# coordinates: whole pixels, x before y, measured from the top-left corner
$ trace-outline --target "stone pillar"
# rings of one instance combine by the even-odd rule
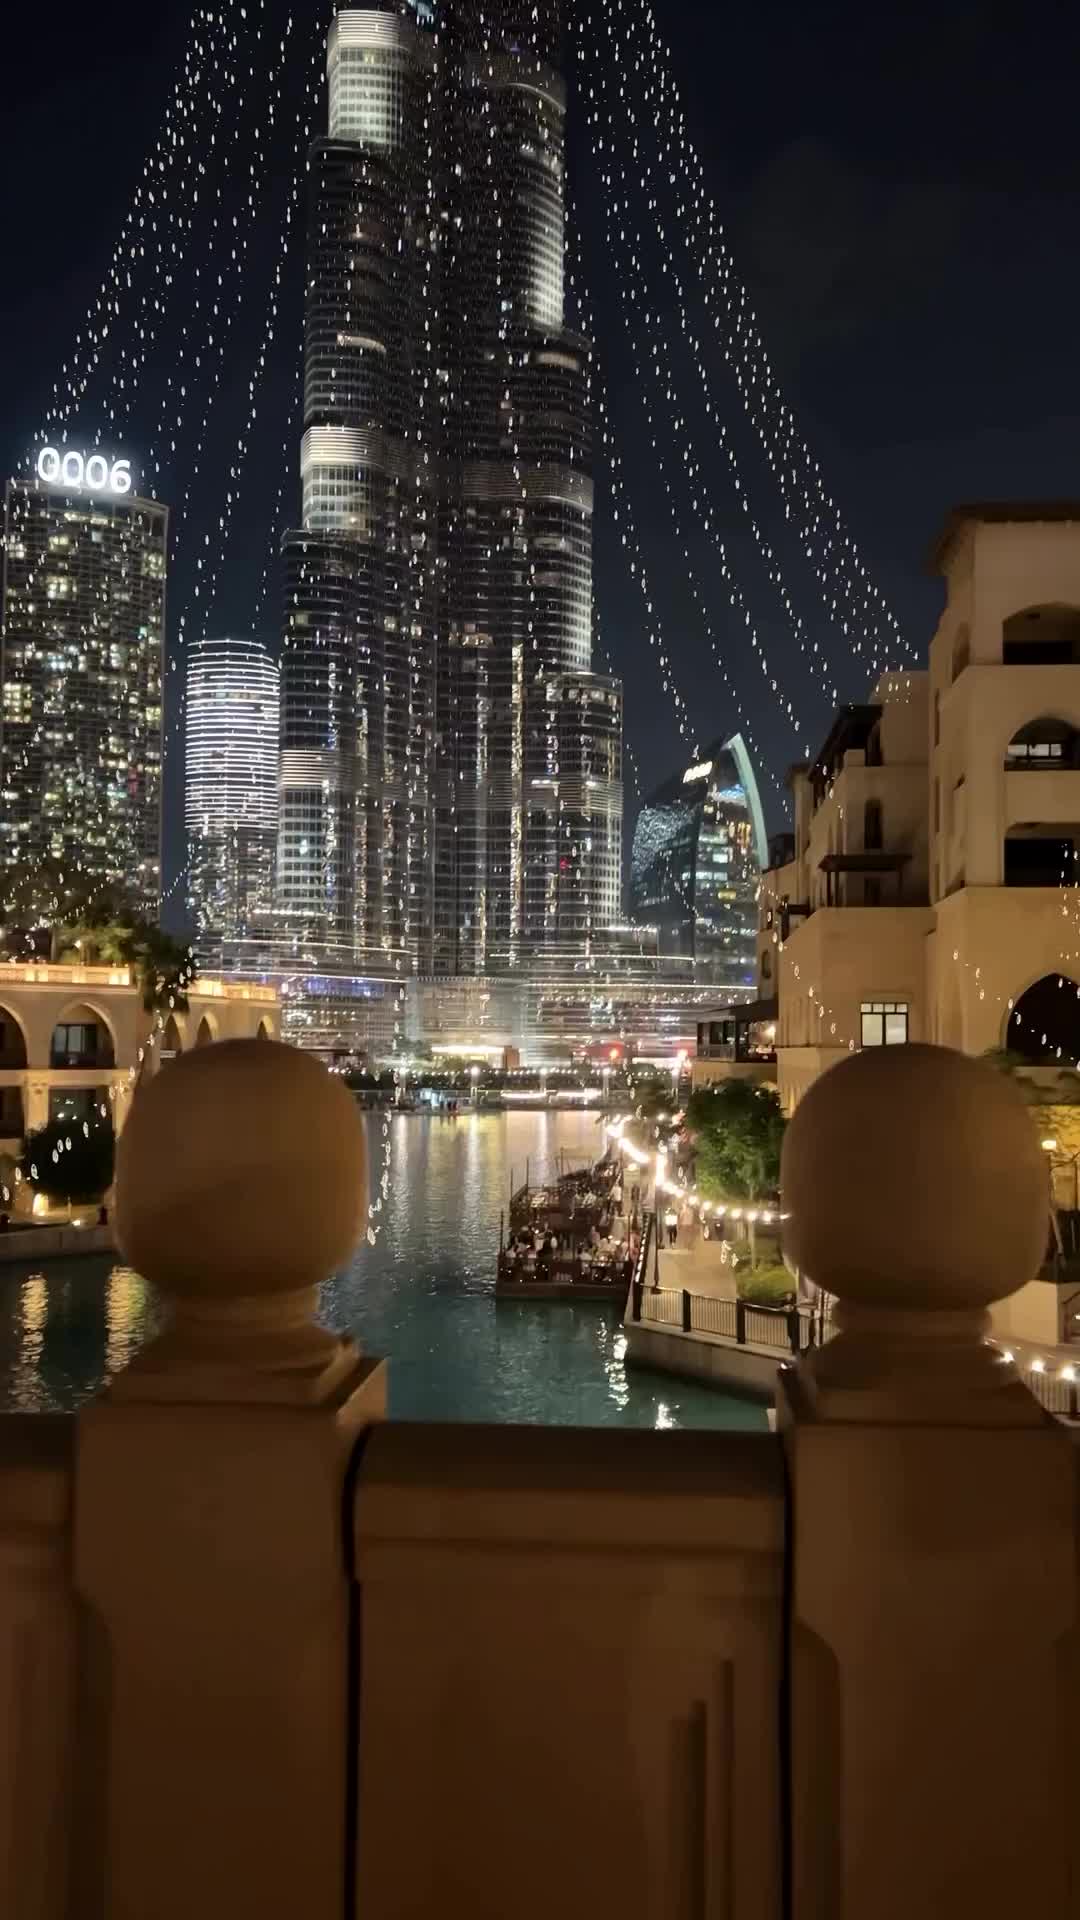
[[[350,1593],[343,1547],[343,1496],[351,1453],[361,1428],[384,1411],[383,1369],[314,1322],[318,1284],[349,1257],[365,1222],[364,1137],[354,1100],[308,1055],[268,1042],[236,1041],[187,1053],[142,1085],[118,1144],[117,1233],[125,1258],[164,1293],[172,1312],[161,1334],[79,1419],[75,1579],[90,1616],[80,1883],[88,1910],[119,1920],[242,1920],[276,1914],[340,1920],[344,1895]]]
[[[39,1130],[49,1122],[49,1111],[50,1081],[30,1076],[24,1082],[24,1130],[27,1134]]]
[[[1076,1473],[1070,1435],[1039,1408],[987,1337],[989,1305],[1029,1281],[1039,1265],[1046,1237],[1046,1175],[1029,1114],[1012,1085],[984,1065],[937,1047],[867,1050],[821,1078],[798,1107],[784,1146],[783,1188],[792,1263],[836,1297],[837,1338],[782,1375],[779,1398],[793,1505],[791,1592],[792,1915],[798,1920],[929,1920],[971,1913],[981,1920],[1013,1920],[1021,1912],[1077,1914],[1078,1647]]]
[[[0,1913],[18,1920],[63,1920],[79,1911],[78,1903],[70,1904],[71,1763],[74,1740],[76,1616],[71,1584],[71,1492],[73,1421],[65,1416],[9,1415],[0,1419]]]

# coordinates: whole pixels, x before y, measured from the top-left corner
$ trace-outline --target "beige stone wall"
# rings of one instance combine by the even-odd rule
[[[779,1041],[783,1048],[823,1047],[844,1050],[861,1043],[861,1002],[882,1000],[908,1003],[910,1039],[929,1039],[926,1005],[926,940],[933,927],[933,914],[927,907],[882,908],[822,909],[794,928],[781,956]]]
[[[156,1018],[143,1009],[140,992],[125,968],[44,966],[4,968],[0,980],[0,1018],[11,1021],[21,1034],[27,1065],[0,1069],[0,1087],[18,1087],[22,1096],[24,1131],[32,1131],[48,1122],[51,1091],[94,1089],[110,1101],[118,1132],[126,1120],[133,1083],[140,1070],[140,1048],[146,1052],[146,1072],[156,1071],[161,1059],[161,1042],[150,1045]],[[273,988],[207,979],[191,993],[188,1013],[173,1013],[168,1050],[181,1052],[208,1041],[255,1037],[262,1028],[265,1039],[280,1039],[280,1000]],[[113,1067],[56,1070],[50,1066],[52,1037],[58,1023],[93,1021],[105,1030],[112,1044]]]

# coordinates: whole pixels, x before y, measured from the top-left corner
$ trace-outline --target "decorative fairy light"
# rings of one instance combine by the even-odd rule
[[[642,376],[637,332],[630,319],[631,307],[641,313],[642,333],[651,345],[645,358],[661,400],[670,408],[676,402],[675,377],[665,333],[657,314],[639,300],[637,283],[643,272],[640,231],[632,223],[630,200],[613,193],[613,173],[600,169],[609,213],[609,239],[618,221],[621,242],[631,233],[627,253],[631,274],[617,273],[635,367],[665,490],[688,573],[692,594],[703,616],[707,618],[679,521],[673,491],[656,441],[657,426]],[[770,582],[775,586],[799,648],[812,673],[825,677],[830,671],[819,655],[818,643],[809,644],[804,621],[797,613],[776,553],[764,535],[752,510],[726,425],[721,422],[711,396],[708,371],[699,343],[688,324],[684,291],[667,244],[663,226],[658,221],[656,230],[679,301],[680,322],[691,351],[701,387],[705,416],[716,424],[718,442],[726,457],[735,493]],[[791,701],[783,695],[734,574],[733,563],[718,528],[715,511],[702,487],[702,470],[688,420],[676,412],[669,421],[690,486],[693,507],[717,553],[729,597],[742,616],[755,654],[773,693],[797,734],[800,729]],[[839,697],[835,680],[825,688],[834,705]],[[629,182],[621,165],[617,172],[624,189]],[[656,211],[649,201],[650,216]]]
[[[620,526],[620,537],[632,576],[641,589],[650,622],[649,639],[658,656],[664,690],[671,693],[681,736],[695,759],[700,756],[697,737],[689,729],[687,704],[677,685],[674,669],[658,628],[653,625],[654,609],[646,567],[635,531],[633,511],[622,480],[621,461],[609,416],[604,388],[597,374],[596,381],[596,403],[601,425],[602,445],[607,456],[608,478],[611,485],[614,521]],[[758,763],[786,803],[790,797],[758,747],[744,709],[719,650],[710,620],[705,619],[705,626],[715,661],[735,715]],[[724,580],[732,604],[750,621],[738,585],[730,575]],[[579,280],[578,295],[586,327],[591,331],[591,315],[587,296]],[[684,550],[688,571],[692,574],[688,553]],[[652,425],[651,411],[646,415]]]
[[[305,348],[301,336],[298,360],[283,436],[279,464],[280,473],[271,518],[263,565],[255,598],[252,626],[252,631],[257,633],[264,620],[284,525],[284,502],[285,490],[290,478],[290,462],[302,414],[303,400]]]
[[[642,77],[644,111],[639,120],[633,105],[633,91],[624,78],[621,93],[645,184],[661,189],[664,181],[675,197],[676,225],[695,270],[743,404],[819,582],[823,597],[851,639],[860,628],[873,656],[884,667],[890,649],[911,658],[913,651],[866,569],[783,398],[745,288],[737,273],[704,181],[703,167],[688,133],[672,73],[669,51],[659,36],[652,7],[637,0],[604,0],[603,13],[618,63]],[[659,164],[654,175],[648,155],[652,140],[657,142]]]
[[[195,348],[197,365],[213,331],[203,308],[204,263],[208,263],[216,243],[228,168],[214,167],[225,112],[242,86],[241,37],[252,28],[233,29],[205,78],[205,102],[196,97],[189,117],[194,124],[175,142],[182,168],[178,183],[161,192],[149,250],[152,272],[129,324],[135,336],[134,345],[117,353],[104,411],[110,425],[122,431],[132,413],[142,373],[153,350],[160,322],[167,312],[175,325],[178,316],[171,296],[194,244],[197,217],[200,228],[198,256],[184,274],[189,295],[179,319],[179,346],[162,401],[163,414],[173,380],[185,388],[184,365],[190,345]],[[202,232],[204,189],[211,186],[209,228]],[[243,128],[243,146],[261,138],[262,118],[251,132]],[[161,469],[152,448],[150,458],[156,476]],[[242,124],[238,116],[230,134],[240,135]]]
[[[229,146],[225,165],[218,168],[214,180],[208,229],[190,280],[190,307],[181,320],[179,349],[169,369],[147,458],[156,479],[182,439],[187,405],[214,349],[217,353],[193,461],[185,445],[186,488],[175,512],[181,522],[199,472],[208,417],[220,384],[226,346],[248,283],[248,249],[264,194],[273,136],[281,108],[283,79],[293,22],[290,16],[266,75],[251,67],[247,76],[250,83],[241,102],[251,111],[251,126],[241,119],[228,128]],[[239,211],[230,211],[225,192],[241,154],[248,154],[246,189]],[[238,75],[230,70],[222,90],[222,99],[238,89]],[[129,379],[127,404],[130,409],[137,382]],[[143,350],[143,360],[155,337],[151,329]],[[214,254],[221,241],[225,258],[215,263]],[[211,135],[211,154],[219,136],[216,128]],[[171,401],[173,416],[167,420]]]
[[[274,263],[268,302],[266,306],[261,339],[247,384],[248,404],[229,465],[224,503],[218,517],[216,542],[208,531],[203,534],[202,551],[196,554],[190,597],[180,614],[172,666],[183,656],[188,624],[193,612],[191,601],[200,602],[201,631],[205,634],[213,608],[250,440],[256,421],[262,380],[272,355],[285,268],[293,224],[301,199],[305,156],[318,95],[322,42],[320,31],[313,47],[305,97],[306,117],[298,120],[294,141],[292,173]],[[204,413],[198,444],[200,453],[209,410],[220,376],[220,361]],[[182,692],[178,704],[177,726],[183,725],[184,703]],[[197,461],[182,503],[186,504],[197,468]]]
[[[188,149],[197,150],[194,132],[209,78],[230,35],[226,12],[200,6],[194,10],[182,68],[166,112],[163,128],[145,165],[102,286],[77,338],[70,360],[64,363],[40,437],[45,439],[74,419],[113,334],[113,322],[120,317],[122,296],[130,292],[134,275],[149,257],[153,263],[158,240],[157,219],[158,200],[167,198],[167,186],[173,171],[185,166]]]

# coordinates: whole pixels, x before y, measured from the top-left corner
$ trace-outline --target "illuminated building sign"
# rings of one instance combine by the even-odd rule
[[[714,764],[711,760],[689,768],[683,775],[683,785],[709,778]]]
[[[110,462],[102,453],[93,453],[88,456],[74,449],[60,450],[47,446],[41,449],[37,459],[37,476],[44,484],[75,491],[122,496],[132,492],[131,462],[128,458]]]

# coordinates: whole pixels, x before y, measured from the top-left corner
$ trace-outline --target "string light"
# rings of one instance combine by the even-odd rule
[[[143,173],[113,252],[105,280],[76,339],[70,361],[64,363],[40,437],[45,440],[72,420],[82,403],[113,332],[113,321],[120,316],[122,296],[131,290],[134,274],[148,258],[153,266],[160,239],[157,229],[158,198],[166,199],[171,174],[186,166],[188,150],[197,151],[196,129],[209,86],[229,38],[226,13],[199,6],[194,10],[181,72],[166,112],[164,124]]]
[[[775,376],[745,285],[738,276],[710,195],[705,188],[702,164],[687,130],[668,50],[660,37],[652,7],[637,0],[606,0],[602,10],[615,60],[642,77],[645,112],[637,118],[631,89],[624,80],[622,98],[641,162],[643,182],[661,190],[665,178],[675,198],[675,226],[699,280],[744,408],[814,571],[829,611],[837,613],[843,631],[854,640],[858,633],[882,668],[891,649],[910,659],[915,653],[871,578],[807,447]],[[659,162],[655,175],[647,154],[655,139]]]

